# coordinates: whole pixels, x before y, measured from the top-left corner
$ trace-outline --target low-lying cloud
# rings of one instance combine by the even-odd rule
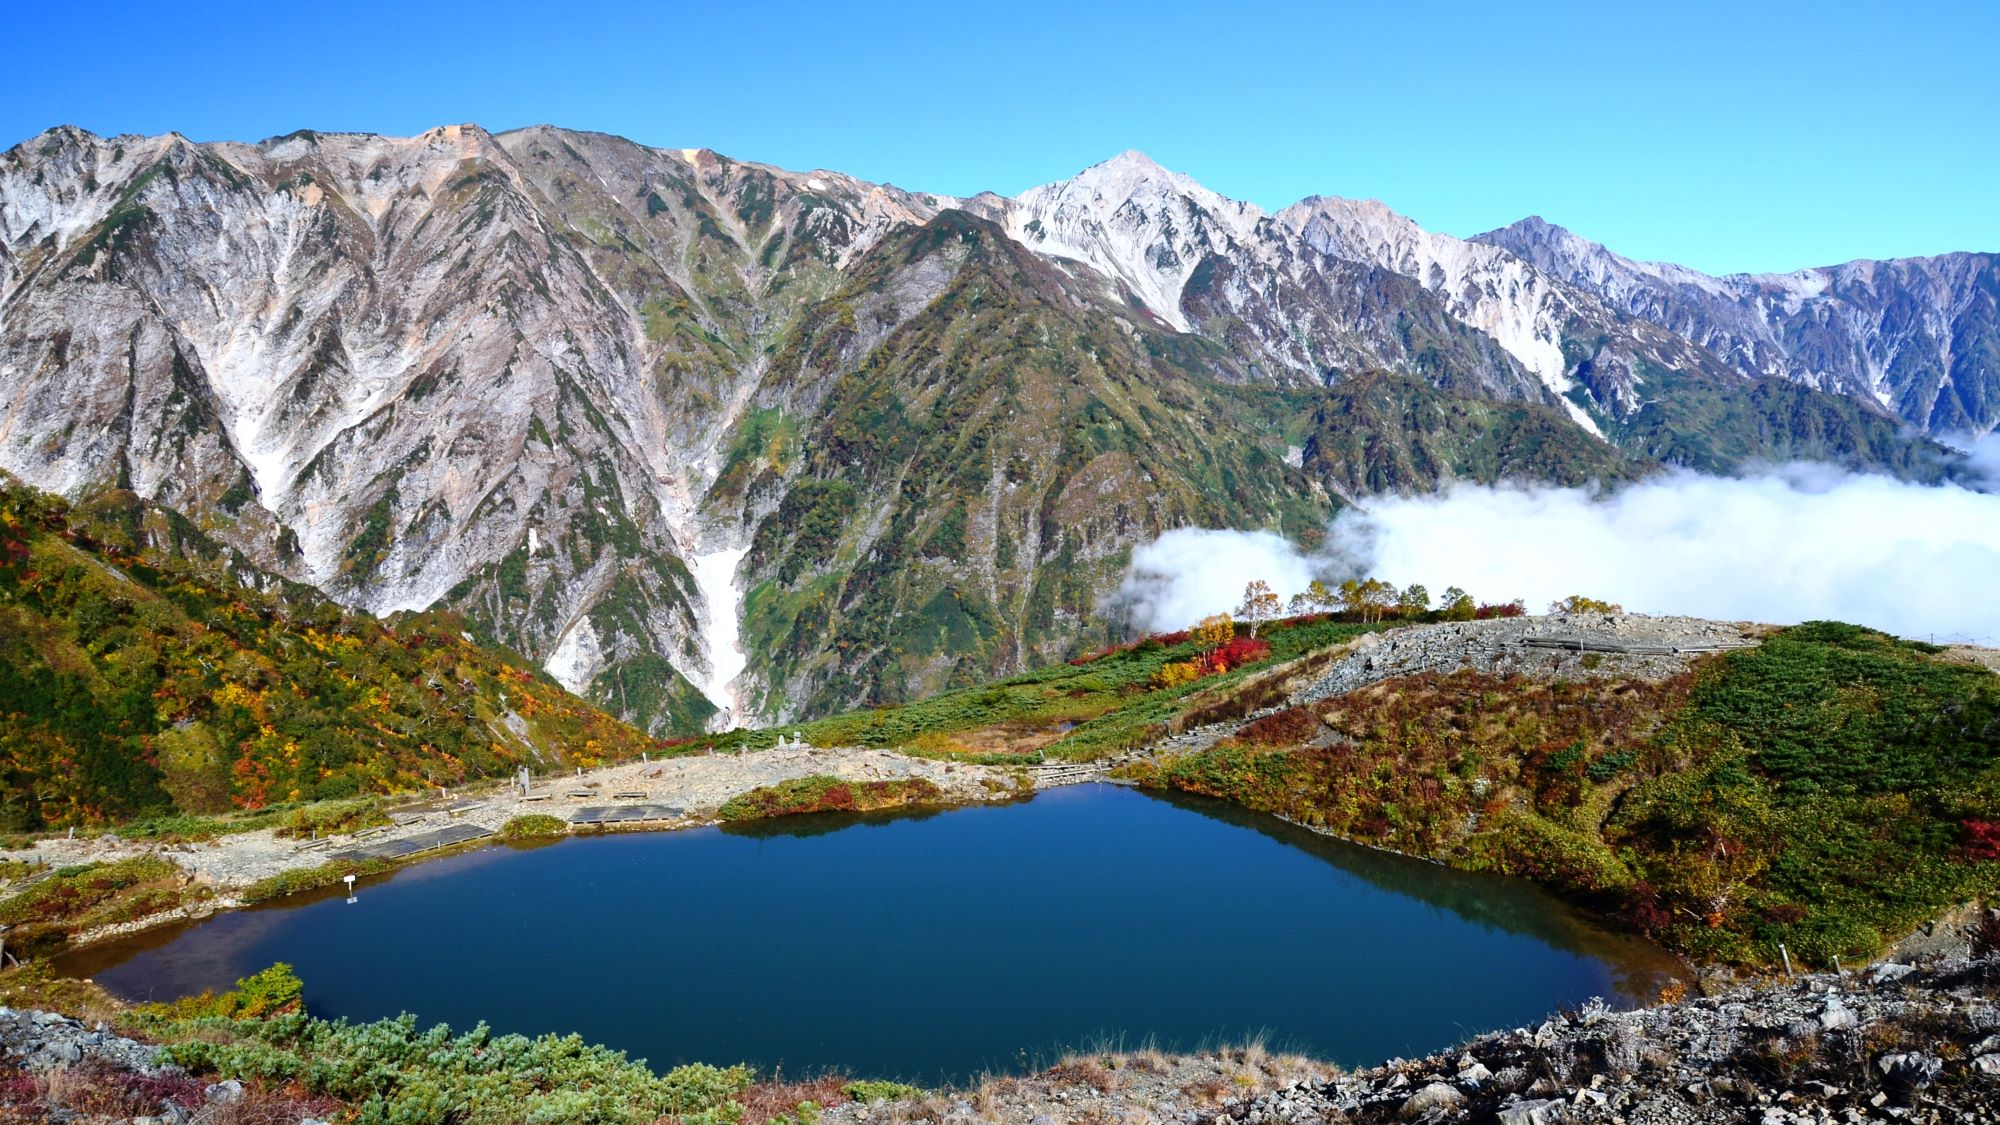
[[[1523,598],[1537,613],[1552,600],[1576,593],[1617,602],[1634,611],[1785,623],[1832,617],[1915,637],[2000,642],[2000,496],[1952,485],[1933,487],[1797,464],[1738,479],[1675,472],[1609,492],[1573,488],[1459,486],[1431,496],[1377,499],[1334,520],[1325,551],[1309,554],[1275,534],[1184,529],[1139,548],[1121,595],[1137,629],[1170,629],[1236,605],[1246,581],[1261,577],[1288,595],[1316,576],[1332,580],[1369,573],[1399,585],[1420,581],[1435,595],[1454,584],[1489,602]],[[2000,468],[2000,442],[1988,441],[1979,451]]]

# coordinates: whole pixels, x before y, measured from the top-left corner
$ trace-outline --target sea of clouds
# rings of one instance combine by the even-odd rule
[[[1912,637],[2000,645],[2000,438],[1989,438],[1970,451],[1990,475],[1983,487],[1926,486],[1815,465],[1788,465],[1729,479],[1676,471],[1618,489],[1460,485],[1430,496],[1376,498],[1335,518],[1323,548],[1309,553],[1274,533],[1181,528],[1137,549],[1117,601],[1137,630],[1169,630],[1237,605],[1247,580],[1262,578],[1287,597],[1312,580],[1374,575],[1399,585],[1423,582],[1434,596],[1456,584],[1484,602],[1524,598],[1534,613],[1561,596],[1582,594],[1619,603],[1631,611],[1786,624],[1811,619],[1841,619]]]

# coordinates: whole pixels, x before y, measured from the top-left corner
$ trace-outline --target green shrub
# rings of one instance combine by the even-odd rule
[[[866,1103],[893,1101],[922,1094],[919,1088],[898,1082],[879,1080],[858,1080],[843,1086],[843,1093],[855,1101]]]
[[[303,985],[289,964],[280,962],[236,982],[236,988],[218,995],[212,991],[166,1003],[142,1005],[134,1010],[134,1016],[143,1021],[167,1022],[208,1018],[261,1019],[298,1010],[302,1001]]]
[[[826,775],[814,775],[752,790],[729,800],[720,808],[719,818],[731,821],[829,811],[865,812],[940,801],[943,795],[936,785],[923,778],[859,782]]]
[[[520,840],[559,837],[568,834],[570,825],[561,818],[546,814],[528,814],[510,819],[499,831],[503,839]]]
[[[238,896],[241,903],[250,904],[340,884],[348,874],[358,877],[390,871],[396,864],[383,858],[359,861],[333,861],[317,867],[288,870],[262,879],[245,888]]]

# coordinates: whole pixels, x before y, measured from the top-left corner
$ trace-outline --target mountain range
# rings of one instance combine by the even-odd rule
[[[950,197],[545,126],[496,134],[462,124],[406,138],[304,131],[250,145],[53,129],[0,155],[0,470],[73,497],[124,489],[177,512],[260,568],[377,614],[441,607],[542,665],[572,690],[662,735],[733,719],[785,720],[981,682],[1106,639],[1119,625],[1098,611],[1137,543],[1178,525],[1269,528],[1308,542],[1341,506],[1461,480],[1622,481],[1672,465],[1725,474],[1765,460],[1811,459],[1933,482],[1969,473],[1952,443],[1985,436],[2000,420],[2000,267],[1984,253],[1725,277],[1629,259],[1536,218],[1466,240],[1428,231],[1379,203],[1317,196],[1269,214],[1130,153],[1016,196]]]

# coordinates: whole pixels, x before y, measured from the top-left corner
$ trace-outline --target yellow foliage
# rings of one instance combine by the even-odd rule
[[[1200,621],[1193,631],[1193,638],[1205,651],[1213,649],[1227,643],[1234,638],[1235,632],[1234,621],[1228,613],[1208,616]]]
[[[1201,667],[1196,661],[1172,662],[1163,666],[1154,674],[1153,681],[1159,688],[1173,688],[1194,682],[1202,677]]]

